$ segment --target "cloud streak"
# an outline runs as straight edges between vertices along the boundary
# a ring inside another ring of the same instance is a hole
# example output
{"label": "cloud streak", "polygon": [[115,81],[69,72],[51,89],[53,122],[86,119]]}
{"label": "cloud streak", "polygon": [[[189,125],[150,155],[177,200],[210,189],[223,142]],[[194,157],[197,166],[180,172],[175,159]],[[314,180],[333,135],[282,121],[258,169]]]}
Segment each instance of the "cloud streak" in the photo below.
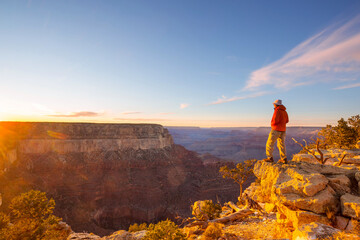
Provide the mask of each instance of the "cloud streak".
{"label": "cloud streak", "polygon": [[46,116],[53,117],[67,117],[71,118],[84,117],[95,117],[103,115],[101,113],[86,111],[81,111],[79,112],[73,112],[69,114],[60,114],[48,115]]}
{"label": "cloud streak", "polygon": [[336,90],[340,90],[352,88],[360,87],[360,83],[354,83],[356,84],[352,84],[341,86],[333,89]]}
{"label": "cloud streak", "polygon": [[226,103],[235,101],[247,99],[249,98],[253,98],[261,96],[268,94],[270,93],[268,92],[262,91],[264,92],[258,92],[256,93],[243,96],[236,96],[229,98],[223,96],[217,100],[207,105],[214,105]]}
{"label": "cloud streak", "polygon": [[142,112],[131,111],[129,112],[122,112],[123,115],[128,115],[137,114],[141,114]]}
{"label": "cloud streak", "polygon": [[173,121],[169,119],[155,118],[114,118],[114,120],[120,121],[137,122],[158,122],[169,121]]}
{"label": "cloud streak", "polygon": [[277,89],[290,89],[299,86],[312,84],[320,82],[335,82],[344,77],[349,77],[359,79],[360,75],[360,15],[357,16],[348,21],[341,24],[335,24],[318,33],[297,46],[280,59],[270,64],[251,73],[246,85],[243,90],[255,91],[260,89],[264,86],[272,86]]}

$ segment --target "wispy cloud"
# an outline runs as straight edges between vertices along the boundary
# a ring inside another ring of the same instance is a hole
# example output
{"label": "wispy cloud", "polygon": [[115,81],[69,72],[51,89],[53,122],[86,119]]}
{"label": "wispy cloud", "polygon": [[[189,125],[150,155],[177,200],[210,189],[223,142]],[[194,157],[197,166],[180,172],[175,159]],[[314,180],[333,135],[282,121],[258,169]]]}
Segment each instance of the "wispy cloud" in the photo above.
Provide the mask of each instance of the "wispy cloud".
{"label": "wispy cloud", "polygon": [[81,117],[95,117],[100,116],[103,114],[101,113],[86,111],[81,111],[79,112],[74,112],[67,114],[58,114],[48,115],[46,116],[53,117],[68,117],[72,118]]}
{"label": "wispy cloud", "polygon": [[128,111],[130,112],[122,112],[123,115],[127,115],[136,114],[140,114],[143,112],[132,111]]}
{"label": "wispy cloud", "polygon": [[333,89],[335,90],[339,90],[353,88],[360,87],[360,83],[354,83],[356,84],[352,84],[341,86]]}
{"label": "wispy cloud", "polygon": [[360,75],[360,15],[357,16],[348,21],[332,25],[319,33],[313,36],[297,46],[280,59],[270,64],[251,73],[250,77],[247,82],[244,90],[258,90],[265,85],[272,86],[278,89],[289,89],[297,86],[317,83],[318,82],[333,82],[337,81],[341,78],[354,78],[359,79]]}
{"label": "wispy cloud", "polygon": [[225,96],[223,96],[217,100],[207,105],[215,105],[225,103],[231,102],[239,100],[245,100],[243,99],[253,98],[261,96],[268,94],[270,93],[268,92],[262,91],[264,92],[259,92],[243,96],[236,96],[229,98],[228,98]]}
{"label": "wispy cloud", "polygon": [[190,106],[188,105],[190,104],[185,103],[181,103],[183,104],[180,104],[180,109],[184,109]]}
{"label": "wispy cloud", "polygon": [[173,121],[169,119],[155,118],[115,118],[113,119],[118,121],[135,122],[158,122],[169,121]]}

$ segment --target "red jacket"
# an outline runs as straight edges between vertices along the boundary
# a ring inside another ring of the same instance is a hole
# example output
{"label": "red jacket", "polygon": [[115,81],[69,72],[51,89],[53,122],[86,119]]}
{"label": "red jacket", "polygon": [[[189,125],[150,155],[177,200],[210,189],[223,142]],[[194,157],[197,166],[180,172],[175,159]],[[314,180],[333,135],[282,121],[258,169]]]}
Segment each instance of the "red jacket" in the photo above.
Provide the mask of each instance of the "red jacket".
{"label": "red jacket", "polygon": [[274,113],[271,122],[271,126],[272,130],[281,131],[286,131],[286,123],[290,122],[289,121],[288,114],[287,114],[285,106],[281,105],[279,106],[278,106],[274,109]]}

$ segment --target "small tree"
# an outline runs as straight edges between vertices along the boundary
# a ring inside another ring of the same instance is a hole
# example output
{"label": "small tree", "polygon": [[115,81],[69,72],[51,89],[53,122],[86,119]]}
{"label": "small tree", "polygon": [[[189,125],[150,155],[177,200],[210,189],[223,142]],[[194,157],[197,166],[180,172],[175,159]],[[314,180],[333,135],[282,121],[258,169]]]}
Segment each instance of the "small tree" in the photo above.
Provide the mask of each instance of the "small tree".
{"label": "small tree", "polygon": [[320,130],[318,134],[321,139],[321,145],[329,147],[334,147],[345,148],[349,149],[354,147],[358,140],[360,140],[360,115],[350,117],[346,122],[342,117],[338,122],[336,126],[327,125],[326,127]]}
{"label": "small tree", "polygon": [[210,220],[212,220],[219,217],[222,210],[221,205],[219,204],[215,204],[211,201],[213,200],[205,200],[203,201],[196,201],[192,207],[192,214],[199,220],[205,221]]}
{"label": "small tree", "polygon": [[[6,239],[7,240],[21,240],[19,239],[36,240],[40,239],[47,240],[61,240],[66,239],[69,233],[70,229],[65,229],[60,227],[59,223],[62,219],[52,215],[55,205],[55,201],[47,198],[45,193],[38,191],[32,190],[15,197],[11,202],[10,207],[10,219],[3,215],[5,214],[0,214],[1,229],[0,230],[0,240]],[[6,238],[2,238],[1,236],[6,236]],[[12,223],[10,225],[8,220]]]}
{"label": "small tree", "polygon": [[243,185],[248,178],[253,172],[253,168],[256,161],[257,160],[247,160],[242,163],[237,163],[236,168],[230,169],[229,168],[229,167],[225,165],[226,166],[221,167],[219,172],[222,174],[223,178],[228,178],[232,179],[237,183],[239,184],[240,188],[239,200],[242,201]]}
{"label": "small tree", "polygon": [[359,140],[360,140],[360,115],[356,115],[354,116],[353,116],[349,118],[348,119],[348,123],[350,126],[351,127],[355,130],[356,134],[356,139]]}

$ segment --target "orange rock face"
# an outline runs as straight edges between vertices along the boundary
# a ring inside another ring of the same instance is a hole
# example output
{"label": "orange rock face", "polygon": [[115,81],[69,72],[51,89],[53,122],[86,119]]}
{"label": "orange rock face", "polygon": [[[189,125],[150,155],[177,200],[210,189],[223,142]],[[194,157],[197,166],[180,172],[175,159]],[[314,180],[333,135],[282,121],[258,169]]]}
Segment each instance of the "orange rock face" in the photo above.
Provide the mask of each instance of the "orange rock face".
{"label": "orange rock face", "polygon": [[[194,201],[208,199],[224,201],[236,200],[238,193],[238,186],[230,181],[223,180],[218,172],[220,166],[216,164],[205,165],[196,153],[187,150],[181,146],[173,144],[172,138],[168,131],[159,125],[141,124],[91,124],[69,123],[1,123],[0,127],[10,129],[11,134],[19,134],[14,143],[8,145],[6,163],[3,167],[3,173],[16,178],[21,178],[32,187],[47,192],[49,196],[54,198],[56,202],[55,213],[71,226],[75,232],[87,231],[103,235],[115,230],[127,228],[131,223],[152,222],[168,218],[175,219],[176,215],[187,216],[191,215],[190,206]],[[19,129],[26,129],[20,135]]]}

